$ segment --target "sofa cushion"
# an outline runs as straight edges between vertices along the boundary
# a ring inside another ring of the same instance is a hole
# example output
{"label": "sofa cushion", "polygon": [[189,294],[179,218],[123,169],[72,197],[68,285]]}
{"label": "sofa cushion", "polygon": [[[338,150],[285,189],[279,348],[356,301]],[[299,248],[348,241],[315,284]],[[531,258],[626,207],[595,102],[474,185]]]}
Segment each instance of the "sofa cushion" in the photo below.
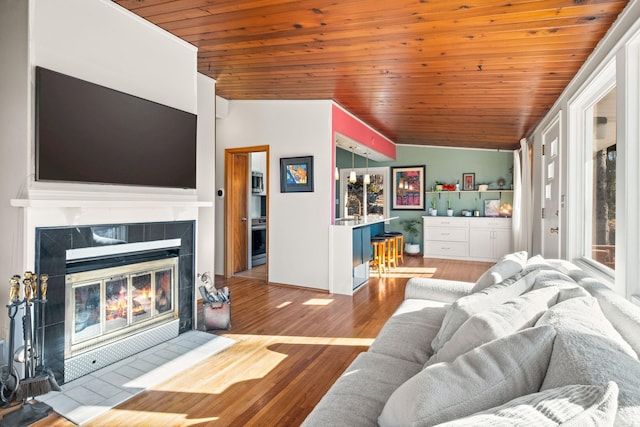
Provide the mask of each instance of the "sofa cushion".
{"label": "sofa cushion", "polygon": [[415,277],[408,280],[405,289],[405,299],[423,299],[451,303],[458,299],[471,293],[474,283],[459,281],[422,277]]}
{"label": "sofa cushion", "polygon": [[438,425],[438,427],[499,427],[528,426],[549,427],[554,426],[575,427],[597,427],[613,425],[617,408],[618,388],[615,382],[610,382],[604,386],[582,385],[570,385],[519,397],[503,405],[460,419]]}
{"label": "sofa cushion", "polygon": [[523,275],[519,273],[501,282],[476,293],[461,298],[454,302],[449,308],[446,313],[441,327],[436,336],[432,342],[432,348],[434,352],[438,352],[442,347],[453,335],[458,328],[470,317],[474,314],[501,304],[529,290],[533,284],[536,274],[536,270]]}
{"label": "sofa cushion", "polygon": [[550,325],[534,328],[530,328],[483,345],[457,358],[452,363],[439,363],[426,368],[408,380],[395,390],[386,403],[378,420],[380,426],[421,425],[431,425],[470,415],[479,411],[503,404],[516,397],[532,393],[538,391],[544,377],[553,345],[555,330]]}
{"label": "sofa cushion", "polygon": [[495,284],[499,283],[521,271],[527,259],[527,251],[521,251],[505,255],[499,259],[493,266],[483,273],[477,281],[472,289],[472,292],[477,292]]}
{"label": "sofa cushion", "polygon": [[528,292],[504,303],[473,315],[464,323],[442,347],[439,351],[427,361],[426,366],[441,362],[451,362],[458,356],[478,346],[520,330],[533,326],[542,314],[551,306],[555,304],[558,296],[558,289],[554,287],[548,287],[543,289]]}
{"label": "sofa cushion", "polygon": [[443,303],[437,303],[426,300],[409,299],[404,301],[385,324],[370,347],[369,351],[387,355],[422,364],[432,355],[431,342],[440,328],[445,313],[447,309]]}
{"label": "sofa cushion", "polygon": [[618,407],[616,425],[632,425],[640,419],[640,364],[635,353],[604,316],[596,300],[592,296],[567,300],[549,309],[538,321],[537,325],[551,325],[556,328],[557,334],[548,370],[540,390],[545,390],[571,384],[585,384],[602,385],[615,380],[619,389]]}
{"label": "sofa cushion", "polygon": [[386,355],[369,352],[360,353],[356,358],[319,402],[303,423],[303,427],[350,426],[376,426],[378,417],[382,410],[387,400],[394,390],[409,378],[419,372],[422,366],[417,363],[396,359]]}
{"label": "sofa cushion", "polygon": [[613,326],[630,345],[639,356],[640,354],[640,307],[616,293],[611,289],[598,280],[593,278],[584,278],[578,282],[587,291],[596,298],[601,309]]}
{"label": "sofa cushion", "polygon": [[532,287],[533,290],[551,287],[556,287],[559,291],[558,302],[562,302],[568,299],[573,298],[589,296],[589,293],[575,282],[572,278],[559,271],[555,270],[544,269],[544,270],[539,271]]}

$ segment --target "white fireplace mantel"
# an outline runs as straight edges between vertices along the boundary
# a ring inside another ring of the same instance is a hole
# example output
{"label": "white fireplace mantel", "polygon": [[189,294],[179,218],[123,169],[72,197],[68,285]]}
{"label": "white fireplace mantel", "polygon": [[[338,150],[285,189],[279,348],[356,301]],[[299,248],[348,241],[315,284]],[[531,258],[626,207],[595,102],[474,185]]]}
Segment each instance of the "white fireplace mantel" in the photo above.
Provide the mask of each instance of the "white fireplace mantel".
{"label": "white fireplace mantel", "polygon": [[[134,195],[126,194],[119,197],[106,197],[102,194],[97,194],[92,197],[64,198],[18,198],[10,200],[10,205],[24,211],[22,224],[25,242],[35,242],[36,227],[82,226],[86,225],[109,224],[197,220],[200,208],[210,209],[214,207],[213,201],[199,201],[194,197],[167,197],[147,195]],[[35,246],[30,243],[24,246],[23,258],[27,265],[32,265],[35,258]]]}
{"label": "white fireplace mantel", "polygon": [[24,208],[146,208],[169,207],[182,207],[186,208],[203,207],[213,207],[213,201],[195,201],[173,200],[76,200],[44,199],[10,199],[10,206]]}

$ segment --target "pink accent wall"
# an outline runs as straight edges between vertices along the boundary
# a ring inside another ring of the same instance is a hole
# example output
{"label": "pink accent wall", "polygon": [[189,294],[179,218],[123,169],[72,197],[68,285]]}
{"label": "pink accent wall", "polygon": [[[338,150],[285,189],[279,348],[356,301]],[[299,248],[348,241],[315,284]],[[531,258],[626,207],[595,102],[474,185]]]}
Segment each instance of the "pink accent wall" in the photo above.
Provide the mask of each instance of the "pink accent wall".
{"label": "pink accent wall", "polygon": [[354,140],[361,144],[370,148],[393,159],[396,159],[396,145],[390,140],[378,132],[369,127],[365,123],[353,116],[334,104],[332,107],[332,127],[333,133],[337,132]]}

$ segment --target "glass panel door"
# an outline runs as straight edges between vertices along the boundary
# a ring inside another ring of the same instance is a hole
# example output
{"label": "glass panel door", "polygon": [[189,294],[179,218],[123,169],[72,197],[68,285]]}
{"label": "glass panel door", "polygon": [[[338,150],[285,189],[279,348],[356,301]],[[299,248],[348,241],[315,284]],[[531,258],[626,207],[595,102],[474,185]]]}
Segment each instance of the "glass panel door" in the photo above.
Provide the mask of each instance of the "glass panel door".
{"label": "glass panel door", "polygon": [[105,331],[109,331],[127,326],[128,322],[128,297],[129,289],[127,277],[123,277],[105,281]]}
{"label": "glass panel door", "polygon": [[88,339],[101,334],[100,315],[100,296],[101,282],[96,283],[80,284],[73,288],[74,319],[75,323],[74,328],[74,341],[80,341]]}
{"label": "glass panel door", "polygon": [[173,309],[172,278],[172,272],[171,268],[166,270],[162,270],[155,273],[156,284],[155,299],[155,306],[158,313],[163,313]]}
{"label": "glass panel door", "polygon": [[152,309],[151,272],[138,275],[134,275],[131,277],[132,287],[132,300],[131,304],[132,308],[132,321],[136,322],[150,318],[152,315]]}

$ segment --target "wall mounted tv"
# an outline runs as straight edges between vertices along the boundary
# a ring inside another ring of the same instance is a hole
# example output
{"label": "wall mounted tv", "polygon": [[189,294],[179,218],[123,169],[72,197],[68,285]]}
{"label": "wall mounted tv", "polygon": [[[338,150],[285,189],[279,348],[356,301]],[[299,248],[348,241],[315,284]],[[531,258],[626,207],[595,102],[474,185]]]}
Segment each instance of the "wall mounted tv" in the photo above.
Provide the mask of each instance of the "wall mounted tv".
{"label": "wall mounted tv", "polygon": [[47,181],[183,188],[196,189],[196,115],[85,81],[40,67],[36,67],[36,181]]}

